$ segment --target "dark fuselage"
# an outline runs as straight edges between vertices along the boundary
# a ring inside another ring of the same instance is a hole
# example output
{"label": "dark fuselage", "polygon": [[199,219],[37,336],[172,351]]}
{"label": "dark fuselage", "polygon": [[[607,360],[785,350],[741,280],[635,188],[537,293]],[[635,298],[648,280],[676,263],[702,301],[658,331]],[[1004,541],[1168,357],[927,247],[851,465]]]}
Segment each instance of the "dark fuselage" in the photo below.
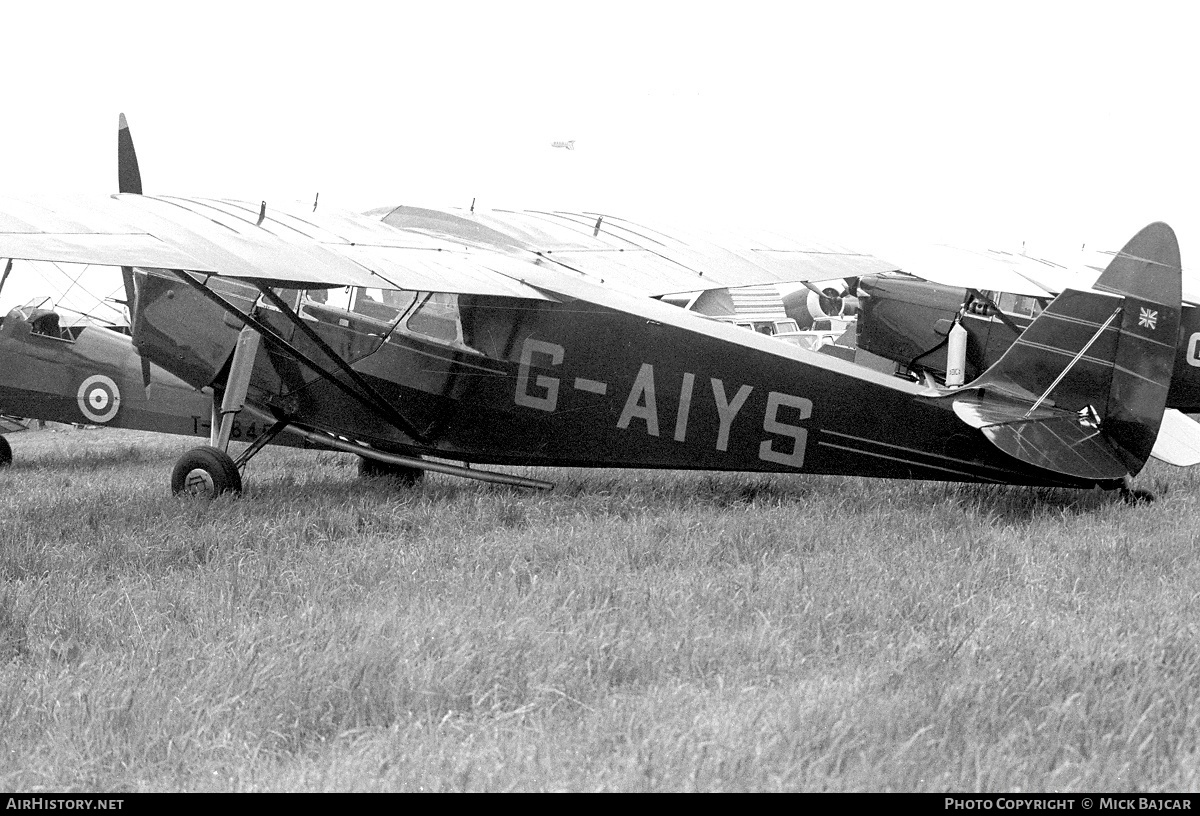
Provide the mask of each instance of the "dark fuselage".
{"label": "dark fuselage", "polygon": [[[248,398],[255,405],[296,424],[326,430],[388,450],[482,463],[802,472],[971,481],[1080,485],[1078,481],[1031,467],[998,451],[976,430],[959,421],[945,401],[926,397],[910,384],[649,300],[619,295],[583,283],[556,279],[556,301],[460,295],[437,313],[440,325],[413,305],[388,322],[381,310],[334,309],[293,292],[301,315],[425,440],[414,438],[270,342],[256,360]],[[218,385],[237,338],[238,322],[172,273],[139,271],[137,341],[143,353],[196,386]],[[254,314],[302,352],[332,369],[329,359],[279,311],[259,307]],[[251,310],[255,289],[222,280],[213,286],[239,309]]]}

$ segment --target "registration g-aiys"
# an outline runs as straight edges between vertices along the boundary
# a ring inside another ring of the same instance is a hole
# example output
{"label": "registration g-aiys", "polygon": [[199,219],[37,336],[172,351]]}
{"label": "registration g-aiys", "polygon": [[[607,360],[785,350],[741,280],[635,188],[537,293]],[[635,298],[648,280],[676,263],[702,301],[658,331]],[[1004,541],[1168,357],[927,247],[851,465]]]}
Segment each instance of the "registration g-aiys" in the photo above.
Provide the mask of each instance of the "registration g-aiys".
{"label": "registration g-aiys", "polygon": [[[127,127],[118,136],[119,193],[87,202],[0,200],[0,257],[122,267],[136,348],[146,359],[197,389],[212,388],[212,443],[184,453],[172,473],[172,489],[209,495],[241,491],[243,465],[276,436],[357,454],[374,469],[413,479],[426,470],[535,488],[549,483],[493,466],[577,466],[764,471],[1112,489],[1126,493],[1155,445],[1172,376],[1181,306],[1180,257],[1175,235],[1166,224],[1153,223],[1132,238],[1089,291],[1064,290],[993,365],[958,389],[910,382],[683,310],[659,299],[668,294],[770,283],[855,277],[889,268],[878,259],[773,235],[729,235],[697,226],[674,231],[598,213],[435,210],[398,205],[358,215],[320,206],[145,195]],[[266,430],[233,458],[230,431],[238,415]]]}

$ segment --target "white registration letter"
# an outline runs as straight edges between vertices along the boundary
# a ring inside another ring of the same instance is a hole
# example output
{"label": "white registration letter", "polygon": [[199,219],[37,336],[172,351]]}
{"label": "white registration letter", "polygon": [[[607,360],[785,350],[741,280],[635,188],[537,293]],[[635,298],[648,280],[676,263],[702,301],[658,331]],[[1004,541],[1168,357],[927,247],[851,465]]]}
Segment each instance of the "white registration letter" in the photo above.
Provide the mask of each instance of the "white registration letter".
{"label": "white registration letter", "polygon": [[806,398],[770,391],[767,403],[764,421],[764,432],[794,438],[793,450],[789,455],[774,450],[770,439],[763,440],[760,445],[759,456],[761,460],[785,465],[796,468],[803,468],[807,433],[806,429],[780,422],[776,419],[780,405],[797,409],[799,413],[796,419],[803,420],[811,418],[812,402]]}
{"label": "white registration letter", "polygon": [[674,436],[675,441],[681,442],[685,441],[694,381],[694,375],[686,371],[683,375]]}
{"label": "white registration letter", "polygon": [[644,419],[647,425],[647,434],[657,437],[659,433],[653,366],[647,363],[643,363],[627,399],[623,410],[617,424],[617,428],[626,429],[633,417]]}
{"label": "white registration letter", "polygon": [[1200,343],[1200,331],[1190,335],[1187,348],[1186,358],[1189,365],[1195,367],[1200,367],[1200,349],[1197,348]]}
{"label": "white registration letter", "polygon": [[559,345],[527,337],[523,344],[518,372],[515,399],[517,405],[553,412],[556,408],[560,379],[539,374],[535,381],[537,387],[545,389],[544,397],[529,393],[529,371],[534,354],[542,354],[550,356],[550,364],[554,366],[561,364],[564,354],[564,348]]}
{"label": "white registration letter", "polygon": [[752,387],[748,385],[741,386],[732,401],[727,400],[723,382],[716,378],[710,378],[720,424],[716,446],[717,451],[727,451],[731,424],[752,391]]}

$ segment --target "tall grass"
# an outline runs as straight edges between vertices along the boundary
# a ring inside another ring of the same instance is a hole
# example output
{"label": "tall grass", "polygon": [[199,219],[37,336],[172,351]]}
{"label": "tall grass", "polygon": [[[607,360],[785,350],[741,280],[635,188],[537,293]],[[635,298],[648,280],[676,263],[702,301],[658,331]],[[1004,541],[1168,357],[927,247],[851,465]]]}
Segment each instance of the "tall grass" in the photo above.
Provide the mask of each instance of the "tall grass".
{"label": "tall grass", "polygon": [[831,478],[633,471],[538,471],[559,485],[551,493],[529,493],[432,475],[413,492],[357,479],[352,457],[268,449],[251,464],[244,498],[210,503],[169,497],[168,472],[186,440],[106,430],[25,433],[12,438],[17,464],[0,476],[0,788],[15,790],[1154,790],[1199,788],[1200,654],[1196,474],[1151,464],[1138,483],[1161,494],[1155,504],[1129,506],[1105,494]]}

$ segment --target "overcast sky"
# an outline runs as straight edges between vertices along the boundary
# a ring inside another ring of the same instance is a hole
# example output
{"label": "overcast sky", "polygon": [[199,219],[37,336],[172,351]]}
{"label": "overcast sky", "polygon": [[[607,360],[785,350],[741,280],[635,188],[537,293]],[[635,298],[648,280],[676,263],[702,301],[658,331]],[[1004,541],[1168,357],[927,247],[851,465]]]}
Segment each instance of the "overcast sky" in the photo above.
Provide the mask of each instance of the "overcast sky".
{"label": "overcast sky", "polygon": [[[782,227],[801,235],[870,247],[900,235],[972,246],[1055,250],[1085,244],[1114,250],[1148,221],[1167,220],[1180,236],[1185,268],[1200,269],[1197,144],[1200,13],[1194,3],[1004,2],[552,2],[206,2],[200,3],[8,3],[2,7],[0,194],[116,191],[115,138],[118,112],[129,115],[147,192],[261,199],[298,199],[358,210],[393,205],[570,208]],[[571,152],[550,144],[574,139]]]}

